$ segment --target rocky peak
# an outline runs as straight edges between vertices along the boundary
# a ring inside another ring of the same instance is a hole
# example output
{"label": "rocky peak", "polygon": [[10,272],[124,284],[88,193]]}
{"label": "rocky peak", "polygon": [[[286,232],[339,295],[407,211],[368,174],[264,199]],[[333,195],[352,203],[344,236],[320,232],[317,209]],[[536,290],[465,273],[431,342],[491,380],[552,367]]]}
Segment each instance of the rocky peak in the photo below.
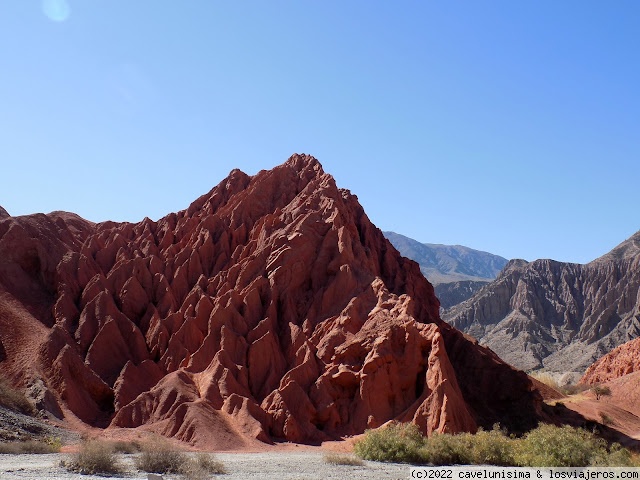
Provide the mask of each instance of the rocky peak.
{"label": "rocky peak", "polygon": [[633,235],[633,236],[626,240],[616,247],[610,252],[603,256],[593,261],[592,264],[596,265],[598,264],[610,262],[615,260],[634,259],[640,256],[640,230]]}
{"label": "rocky peak", "polygon": [[513,259],[508,261],[506,265],[498,275],[497,279],[498,278],[505,276],[516,270],[522,270],[530,263],[525,260],[521,259]]}
{"label": "rocky peak", "polygon": [[307,154],[299,154],[295,153],[285,162],[283,166],[287,166],[292,168],[296,171],[301,173],[306,172],[315,172],[320,175],[324,174],[322,166],[318,160],[311,155]]}
{"label": "rocky peak", "polygon": [[[71,242],[55,266],[55,279],[48,307],[53,313],[53,325],[40,339],[32,370],[46,372],[46,382],[62,403],[82,421],[98,427],[142,427],[207,448],[237,448],[258,441],[316,442],[359,433],[393,419],[416,422],[426,433],[469,431],[498,422],[516,431],[533,426],[539,417],[540,399],[528,379],[439,319],[439,305],[431,285],[421,275],[417,264],[400,256],[368,218],[354,195],[339,189],[314,157],[296,154],[277,168],[249,176],[237,170],[184,210],[154,222],[147,219],[135,224],[110,222],[91,226],[81,244]],[[2,344],[12,340],[11,331],[1,330]],[[20,360],[7,349],[7,361],[17,365]]]}
{"label": "rocky peak", "polygon": [[10,215],[4,208],[0,206],[0,218],[10,217]]}

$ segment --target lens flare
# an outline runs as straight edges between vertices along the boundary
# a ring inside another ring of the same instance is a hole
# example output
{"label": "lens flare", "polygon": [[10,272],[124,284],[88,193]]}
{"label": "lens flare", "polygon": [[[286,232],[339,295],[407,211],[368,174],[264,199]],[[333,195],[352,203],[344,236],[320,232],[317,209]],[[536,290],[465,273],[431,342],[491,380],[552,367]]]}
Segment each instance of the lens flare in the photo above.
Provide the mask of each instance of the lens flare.
{"label": "lens flare", "polygon": [[69,17],[71,13],[71,9],[69,3],[65,0],[42,0],[42,9],[44,14],[51,20],[57,22],[62,22],[66,21]]}

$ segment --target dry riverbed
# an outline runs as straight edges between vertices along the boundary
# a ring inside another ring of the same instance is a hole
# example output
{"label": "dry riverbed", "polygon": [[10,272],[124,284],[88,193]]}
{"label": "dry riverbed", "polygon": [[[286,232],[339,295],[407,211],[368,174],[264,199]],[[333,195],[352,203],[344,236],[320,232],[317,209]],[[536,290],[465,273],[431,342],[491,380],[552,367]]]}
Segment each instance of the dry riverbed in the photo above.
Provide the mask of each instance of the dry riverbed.
{"label": "dry riverbed", "polygon": [[[227,474],[213,475],[211,479],[232,480],[250,479],[269,480],[281,479],[285,480],[348,479],[356,480],[365,479],[406,479],[409,475],[409,465],[365,462],[363,466],[350,466],[329,464],[324,459],[324,453],[319,451],[299,452],[228,453],[219,453],[214,456],[226,466]],[[5,480],[31,479],[48,480],[104,480],[105,477],[74,474],[60,466],[60,461],[69,458],[69,453],[42,455],[0,455],[0,479]],[[126,476],[109,477],[113,479],[132,479],[147,480],[147,473],[137,472],[133,465],[134,455],[119,455],[122,462],[128,469]],[[180,475],[163,475],[165,480],[180,480]]]}

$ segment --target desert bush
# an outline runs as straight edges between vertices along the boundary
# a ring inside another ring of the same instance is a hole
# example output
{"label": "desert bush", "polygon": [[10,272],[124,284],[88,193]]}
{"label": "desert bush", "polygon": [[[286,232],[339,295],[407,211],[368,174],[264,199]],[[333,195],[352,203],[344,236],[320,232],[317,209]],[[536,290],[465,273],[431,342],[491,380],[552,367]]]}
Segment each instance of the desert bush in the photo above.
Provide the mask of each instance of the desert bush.
{"label": "desert bush", "polygon": [[180,473],[184,470],[184,466],[189,462],[189,458],[186,453],[175,450],[169,442],[161,437],[142,443],[142,453],[134,461],[136,468],[144,472],[161,474],[166,473]]}
{"label": "desert bush", "polygon": [[434,434],[428,438],[423,437],[415,426],[397,424],[380,430],[368,431],[363,439],[355,444],[354,451],[361,458],[379,461],[442,465],[465,464],[486,464],[504,466],[538,467],[543,466],[568,467],[601,466],[635,466],[638,462],[627,449],[615,444],[609,447],[605,441],[587,430],[566,426],[559,427],[546,424],[542,424],[521,438],[511,438],[496,425],[491,431],[480,430],[475,434],[465,433],[453,435],[447,434]]}
{"label": "desert bush", "polygon": [[0,454],[43,454],[56,453],[60,451],[61,445],[59,440],[50,440],[48,439],[43,441],[39,440],[32,440],[12,442],[6,442],[0,443]]}
{"label": "desert bush", "polygon": [[58,437],[48,437],[44,440],[44,444],[45,443],[49,446],[53,453],[59,452],[61,450],[62,446],[62,442],[60,438]]}
{"label": "desert bush", "polygon": [[140,443],[136,441],[116,441],[112,443],[112,448],[115,453],[130,454],[134,454],[139,452],[143,449]]}
{"label": "desert bush", "polygon": [[192,457],[188,457],[186,462],[180,467],[180,473],[188,480],[205,480],[214,474],[222,474],[226,473],[226,469],[223,464],[210,454],[204,453],[199,453]]}
{"label": "desert bush", "polygon": [[599,400],[603,396],[611,396],[612,392],[608,386],[594,385],[591,389],[595,395],[597,400]]}
{"label": "desert bush", "polygon": [[135,466],[140,470],[150,473],[163,474],[181,474],[188,480],[203,480],[207,479],[211,476],[209,475],[227,473],[223,464],[215,459],[212,455],[205,453],[199,453],[194,456],[191,456],[185,452],[175,450],[171,444],[166,440],[162,438],[158,438],[142,443],[141,445],[142,454],[134,461]]}
{"label": "desert bush", "polygon": [[0,378],[0,405],[13,411],[32,416],[36,413],[35,409],[26,397],[24,393],[12,387],[7,380]]}
{"label": "desert bush", "polygon": [[604,425],[612,425],[614,422],[614,420],[604,412],[599,412],[600,420],[601,418],[601,423]]}
{"label": "desert bush", "polygon": [[501,430],[497,423],[491,431],[485,431],[481,429],[474,435],[470,435],[471,453],[471,464],[485,464],[503,466],[510,466],[515,465],[514,450],[514,440],[508,437],[505,431]]}
{"label": "desert bush", "polygon": [[386,427],[379,429],[366,431],[364,437],[354,444],[354,453],[361,458],[368,460],[372,460],[384,462],[413,463],[422,463],[422,455],[420,451],[424,444],[424,437],[416,425],[408,424],[394,423]]}
{"label": "desert bush", "polygon": [[455,435],[434,433],[431,437],[427,438],[424,445],[420,451],[422,463],[430,463],[436,465],[453,465],[468,464],[472,463],[473,434],[459,434]]}
{"label": "desert bush", "polygon": [[360,466],[364,465],[363,461],[359,458],[349,455],[333,453],[329,453],[324,455],[324,462],[335,465]]}
{"label": "desert bush", "polygon": [[601,467],[606,466],[620,467],[639,466],[638,462],[634,460],[631,453],[628,449],[624,448],[618,443],[613,443],[607,452],[601,452],[592,459],[592,465]]}
{"label": "desert bush", "polygon": [[541,424],[517,442],[516,460],[519,465],[535,467],[544,466],[567,467],[582,467],[591,465],[593,460],[599,457],[607,457],[606,442],[585,430],[568,426],[558,427],[546,424]]}
{"label": "desert bush", "polygon": [[637,462],[629,450],[616,443],[609,446],[605,440],[586,430],[567,426],[558,427],[552,425],[542,424],[530,432],[521,439],[514,440],[514,453],[517,464],[521,466],[546,466],[569,467],[600,466],[637,466]]}
{"label": "desert bush", "polygon": [[61,463],[65,468],[72,472],[88,475],[114,475],[123,473],[123,469],[114,451],[111,443],[97,440],[90,440],[82,443],[79,452],[73,456],[71,460]]}

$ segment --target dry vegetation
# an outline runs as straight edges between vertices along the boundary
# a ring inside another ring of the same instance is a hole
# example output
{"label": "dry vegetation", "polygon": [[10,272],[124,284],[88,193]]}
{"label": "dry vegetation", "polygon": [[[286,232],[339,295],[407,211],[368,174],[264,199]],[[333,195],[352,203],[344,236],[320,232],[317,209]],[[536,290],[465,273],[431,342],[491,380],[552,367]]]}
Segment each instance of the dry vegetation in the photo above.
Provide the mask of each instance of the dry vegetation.
{"label": "dry vegetation", "polygon": [[543,370],[539,370],[528,373],[531,377],[565,395],[572,395],[584,392],[590,388],[588,385],[567,383],[560,384],[558,380],[559,376],[550,373]]}
{"label": "dry vegetation", "polygon": [[68,470],[76,473],[98,475],[114,475],[126,473],[118,458],[118,454],[129,454],[141,452],[134,462],[137,469],[144,472],[160,474],[177,474],[188,480],[207,480],[211,475],[225,473],[224,465],[209,454],[199,453],[193,455],[175,450],[167,440],[158,438],[141,444],[137,442],[111,442],[96,440],[85,441],[81,446],[80,451],[68,461],[61,463]]}
{"label": "dry vegetation", "polygon": [[610,388],[608,386],[596,385],[591,388],[591,390],[594,394],[595,395],[597,400],[599,400],[604,396],[611,396],[612,393]]}
{"label": "dry vegetation", "polygon": [[359,457],[370,460],[419,464],[447,465],[464,464],[482,464],[531,467],[544,466],[569,467],[600,466],[635,466],[636,462],[629,451],[616,444],[610,446],[602,439],[585,430],[567,426],[559,427],[543,424],[521,438],[515,438],[508,436],[496,426],[492,431],[480,431],[475,434],[464,433],[455,435],[443,434],[436,434],[428,438],[423,436],[415,425],[407,424],[395,424],[386,428],[368,431],[363,439],[356,444],[354,450]]}
{"label": "dry vegetation", "polygon": [[535,371],[528,374],[537,380],[542,383],[556,390],[561,391],[561,387],[562,388],[554,376],[547,372],[543,371]]}
{"label": "dry vegetation", "polygon": [[356,466],[363,466],[364,462],[359,458],[351,455],[334,453],[329,453],[324,455],[324,461],[328,463],[333,465]]}
{"label": "dry vegetation", "polygon": [[215,459],[215,457],[210,454],[204,453],[197,453],[194,457],[190,457],[187,462],[183,465],[180,473],[189,480],[204,480],[210,478],[210,475],[217,474],[223,474],[227,472],[223,464]]}
{"label": "dry vegetation", "polygon": [[124,470],[118,459],[113,447],[113,443],[95,440],[84,441],[81,446],[79,452],[73,456],[71,460],[62,462],[62,466],[72,472],[89,475],[114,475],[124,473]]}
{"label": "dry vegetation", "polygon": [[59,439],[54,439],[50,438],[45,440],[31,440],[8,442],[4,442],[0,443],[0,454],[46,454],[59,452],[61,447],[61,443]]}
{"label": "dry vegetation", "polygon": [[599,414],[601,421],[602,424],[608,426],[613,425],[616,423],[614,421],[610,416],[603,412],[599,412]]}
{"label": "dry vegetation", "polygon": [[194,457],[184,452],[175,450],[167,440],[159,438],[142,443],[142,453],[135,461],[136,468],[144,472],[162,474],[181,474],[189,480],[202,480],[213,474],[220,474],[226,472],[223,464],[215,459],[212,455],[204,453],[198,453]]}
{"label": "dry vegetation", "polygon": [[139,452],[142,450],[142,446],[140,442],[136,441],[115,441],[110,443],[112,448],[115,453],[128,454],[134,454]]}
{"label": "dry vegetation", "polygon": [[150,473],[164,474],[167,473],[181,473],[183,467],[188,461],[188,457],[186,453],[175,450],[169,442],[161,437],[146,441],[142,445],[142,454],[134,460],[137,469]]}

